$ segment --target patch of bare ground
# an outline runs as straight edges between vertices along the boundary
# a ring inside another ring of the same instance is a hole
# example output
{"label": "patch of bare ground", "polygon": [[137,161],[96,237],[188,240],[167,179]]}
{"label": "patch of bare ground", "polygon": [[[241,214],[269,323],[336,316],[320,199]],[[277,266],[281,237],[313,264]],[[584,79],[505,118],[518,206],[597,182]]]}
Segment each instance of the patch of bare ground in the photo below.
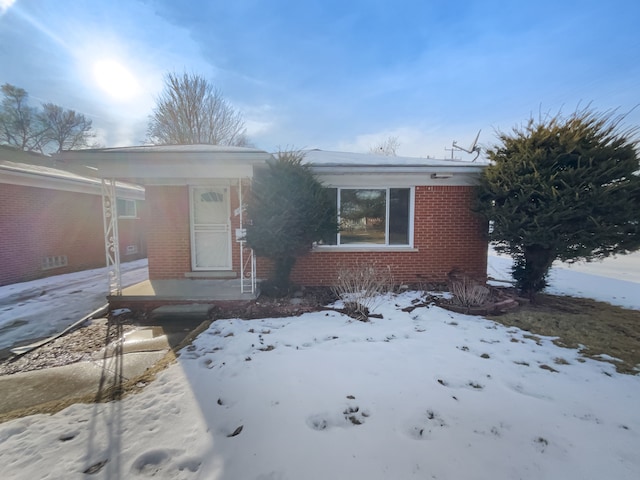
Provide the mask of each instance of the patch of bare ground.
{"label": "patch of bare ground", "polygon": [[[106,319],[97,319],[32,351],[19,356],[14,356],[0,361],[0,376],[52,367],[61,366],[82,361],[86,361],[98,358],[107,346],[113,342],[120,339],[116,329],[108,329],[108,323]],[[122,335],[134,329],[134,325],[126,324],[122,326]]]}
{"label": "patch of bare ground", "polygon": [[[553,342],[560,346],[580,349],[581,354],[594,359],[609,361],[615,365],[618,372],[629,374],[638,374],[640,366],[640,311],[628,309],[589,299],[539,294],[535,303],[522,305],[519,309],[497,316],[487,316],[492,320],[507,326],[514,326],[538,335],[557,337]],[[598,356],[607,355],[620,360],[614,361]]]}

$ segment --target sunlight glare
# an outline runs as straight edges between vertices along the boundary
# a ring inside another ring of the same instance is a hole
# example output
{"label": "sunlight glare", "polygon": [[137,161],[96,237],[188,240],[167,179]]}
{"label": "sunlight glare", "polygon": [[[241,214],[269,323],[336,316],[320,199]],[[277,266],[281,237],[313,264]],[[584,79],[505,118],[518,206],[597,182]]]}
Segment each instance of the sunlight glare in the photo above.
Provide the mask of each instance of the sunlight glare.
{"label": "sunlight glare", "polygon": [[138,81],[130,71],[120,63],[114,60],[108,59],[95,62],[93,66],[93,74],[98,86],[115,99],[122,100],[127,100],[137,95],[140,89]]}
{"label": "sunlight glare", "polygon": [[0,0],[0,15],[4,14],[7,10],[8,11],[15,2],[15,0]]}

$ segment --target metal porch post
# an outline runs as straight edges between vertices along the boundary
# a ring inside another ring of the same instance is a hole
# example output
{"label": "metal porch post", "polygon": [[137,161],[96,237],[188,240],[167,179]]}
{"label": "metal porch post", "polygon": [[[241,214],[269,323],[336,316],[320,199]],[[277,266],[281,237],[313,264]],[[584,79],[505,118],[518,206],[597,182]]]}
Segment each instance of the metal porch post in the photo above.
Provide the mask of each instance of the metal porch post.
{"label": "metal porch post", "polygon": [[122,294],[120,263],[119,240],[116,189],[116,183],[115,179],[102,179],[102,194],[103,216],[106,264],[108,274],[109,292],[110,296],[118,296]]}
{"label": "metal porch post", "polygon": [[[246,263],[244,257],[244,253],[246,241],[243,239],[239,241],[240,246],[241,282],[241,293],[245,293],[245,275]],[[250,275],[250,288],[251,294],[254,294],[256,290],[255,267],[255,258],[252,249],[249,249]],[[239,220],[240,231],[244,232],[243,214],[244,208],[243,201],[242,182],[242,178],[238,178]]]}

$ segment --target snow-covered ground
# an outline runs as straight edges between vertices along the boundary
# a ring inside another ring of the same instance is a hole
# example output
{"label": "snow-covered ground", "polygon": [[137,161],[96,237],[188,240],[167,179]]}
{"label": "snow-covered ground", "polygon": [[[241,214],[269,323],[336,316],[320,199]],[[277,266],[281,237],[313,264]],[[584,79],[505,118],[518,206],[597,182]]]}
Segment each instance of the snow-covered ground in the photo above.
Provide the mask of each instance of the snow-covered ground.
{"label": "snow-covered ground", "polygon": [[[559,262],[555,262],[548,279],[549,285],[545,291],[552,294],[598,299],[609,303],[627,308],[638,309],[640,302],[640,251],[629,255],[619,256],[599,261],[570,264]],[[490,249],[488,268],[488,277],[503,280],[510,280],[513,262],[510,257],[503,255],[498,255]],[[496,282],[497,286],[504,283]]]}
{"label": "snow-covered ground", "polygon": [[[619,375],[611,364],[580,358],[576,350],[555,347],[548,337],[537,341],[518,329],[505,327],[480,317],[460,315],[434,307],[403,312],[421,293],[412,292],[390,297],[377,309],[384,317],[365,324],[333,312],[318,312],[291,318],[252,320],[219,320],[139,394],[109,404],[75,405],[52,416],[36,415],[0,424],[0,461],[3,478],[59,478],[262,479],[492,479],[640,479],[640,376]],[[568,287],[597,298],[609,280],[576,272]],[[509,267],[491,257],[491,268],[496,272]],[[625,299],[629,306],[640,308],[639,294]],[[639,284],[624,281],[617,287],[632,292]],[[560,278],[554,268],[553,283]]]}
{"label": "snow-covered ground", "polygon": [[[0,350],[10,347],[20,342],[46,337],[59,332],[105,304],[108,287],[106,268],[100,268],[24,282],[0,287]],[[141,282],[148,278],[148,263],[146,259],[121,264],[122,286],[127,286]]]}

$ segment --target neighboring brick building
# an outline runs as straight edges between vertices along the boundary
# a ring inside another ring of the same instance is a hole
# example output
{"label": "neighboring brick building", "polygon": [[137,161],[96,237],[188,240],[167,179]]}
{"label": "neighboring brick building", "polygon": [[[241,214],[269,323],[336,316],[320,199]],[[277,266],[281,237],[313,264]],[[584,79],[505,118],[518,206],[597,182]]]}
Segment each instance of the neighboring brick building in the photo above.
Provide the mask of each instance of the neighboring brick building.
{"label": "neighboring brick building", "polygon": [[[101,186],[99,179],[80,176],[43,165],[54,161],[48,157],[0,145],[0,286],[58,274],[105,266],[105,245],[103,229]],[[146,247],[143,209],[144,189],[138,186],[121,184],[118,188],[120,213],[119,220],[121,260],[126,261],[146,257]]]}
{"label": "neighboring brick building", "polygon": [[[340,267],[371,261],[390,268],[397,283],[445,282],[449,272],[456,270],[481,278],[486,276],[487,248],[487,224],[473,213],[474,193],[483,165],[469,162],[342,153],[314,150],[306,153],[305,162],[310,164],[322,182],[331,189],[342,217],[343,228],[333,241],[314,247],[313,251],[298,260],[293,271],[293,280],[307,286],[334,284]],[[240,241],[242,222],[241,196],[247,192],[256,166],[263,166],[272,156],[266,152],[247,148],[193,145],[189,146],[137,147],[68,152],[60,160],[79,173],[86,166],[103,178],[113,178],[145,185],[149,211],[148,234],[149,273],[151,281],[159,280],[238,278],[241,274]],[[269,263],[259,258],[257,262],[257,276],[262,279],[268,273]]]}

